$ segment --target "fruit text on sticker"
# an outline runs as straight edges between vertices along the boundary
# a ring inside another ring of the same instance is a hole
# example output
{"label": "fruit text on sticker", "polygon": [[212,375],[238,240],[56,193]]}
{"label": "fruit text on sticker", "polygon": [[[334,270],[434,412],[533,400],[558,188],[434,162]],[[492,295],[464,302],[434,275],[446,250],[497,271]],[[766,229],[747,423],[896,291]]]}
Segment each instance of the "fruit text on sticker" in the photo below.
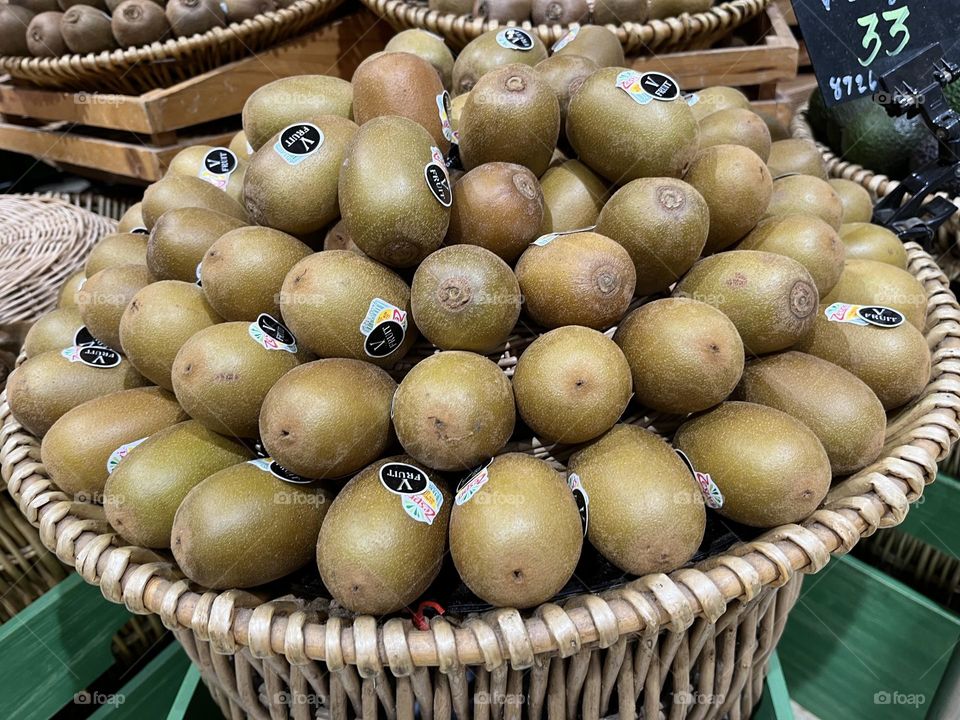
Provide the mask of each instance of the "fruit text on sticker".
{"label": "fruit text on sticker", "polygon": [[581,519],[583,535],[587,535],[589,524],[589,497],[583,485],[580,477],[575,473],[571,473],[568,478],[568,484],[574,497]]}
{"label": "fruit text on sticker", "polygon": [[573,24],[565,35],[558,40],[551,48],[551,52],[555,53],[560,51],[576,38],[580,30],[580,24]]}
{"label": "fruit text on sticker", "polygon": [[262,313],[255,322],[249,325],[248,332],[251,338],[267,350],[283,350],[294,354],[298,351],[295,337],[289,329],[279,321],[268,314]]}
{"label": "fruit text on sticker", "polygon": [[79,362],[90,367],[105,369],[116,367],[120,364],[122,359],[120,354],[112,349],[95,342],[87,345],[67,347],[60,354],[70,362]]}
{"label": "fruit text on sticker", "polygon": [[408,326],[407,313],[395,306],[379,298],[375,298],[371,303],[364,319],[360,325],[360,333],[365,336],[364,350],[367,355],[373,357],[384,357],[396,351],[402,343]]}
{"label": "fruit text on sticker", "polygon": [[315,481],[304,478],[287,470],[269,457],[263,457],[254,459],[247,462],[265,472],[269,473],[280,480],[293,484],[311,484]]}
{"label": "fruit text on sticker", "polygon": [[469,501],[489,480],[489,476],[488,469],[485,467],[468,480],[458,489],[455,499],[455,505],[462,505]]}
{"label": "fruit text on sticker", "polygon": [[680,97],[679,85],[674,79],[662,73],[654,72],[641,73],[635,70],[626,70],[618,74],[615,85],[624,91],[638,104],[646,105],[654,100],[665,101],[672,101]]}
{"label": "fruit text on sticker", "polygon": [[426,488],[421,492],[401,495],[401,501],[403,509],[410,517],[419,522],[432,525],[438,514],[443,503],[443,496],[439,489],[433,482],[428,480]]}
{"label": "fruit text on sticker", "polygon": [[109,457],[106,464],[108,475],[112,473],[123,459],[128,455],[130,451],[148,439],[145,437],[120,446],[120,447],[113,451]]}
{"label": "fruit text on sticker", "polygon": [[828,321],[863,326],[871,325],[883,328],[893,328],[898,327],[906,321],[904,315],[898,311],[884,306],[865,306],[838,302],[830,305],[824,310],[824,314]]}
{"label": "fruit text on sticker", "polygon": [[231,175],[238,165],[238,160],[235,154],[227,148],[217,147],[209,151],[204,157],[197,177],[225,191]]}
{"label": "fruit text on sticker", "polygon": [[722,508],[724,500],[723,496],[719,488],[709,474],[700,472],[695,469],[692,462],[684,452],[678,449],[674,449],[676,453],[687,467],[691,474],[698,484],[706,506],[712,509],[718,509]]}
{"label": "fruit text on sticker", "polygon": [[500,31],[496,37],[496,41],[502,48],[524,51],[530,51],[534,46],[534,42],[533,38],[529,33],[522,29],[514,27],[510,27]]}
{"label": "fruit text on sticker", "polygon": [[282,130],[278,139],[274,146],[274,151],[286,162],[291,165],[296,165],[302,162],[311,154],[317,151],[324,144],[324,135],[320,128],[311,123],[304,122],[291,125]]}
{"label": "fruit text on sticker", "polygon": [[405,512],[416,521],[431,525],[437,516],[443,503],[442,493],[422,469],[407,463],[389,462],[379,468],[379,477],[382,485],[391,492],[401,497],[401,504]]}
{"label": "fruit text on sticker", "polygon": [[[436,99],[442,132],[445,138],[452,143],[459,143],[459,136],[457,132],[453,130],[450,119],[451,109],[451,101],[449,92],[445,90],[436,96]],[[445,165],[445,159],[440,155],[440,163]]]}
{"label": "fruit text on sticker", "polygon": [[446,160],[438,147],[431,147],[432,160],[424,167],[424,176],[429,189],[436,199],[445,207],[450,207],[452,203],[452,190],[446,165]]}

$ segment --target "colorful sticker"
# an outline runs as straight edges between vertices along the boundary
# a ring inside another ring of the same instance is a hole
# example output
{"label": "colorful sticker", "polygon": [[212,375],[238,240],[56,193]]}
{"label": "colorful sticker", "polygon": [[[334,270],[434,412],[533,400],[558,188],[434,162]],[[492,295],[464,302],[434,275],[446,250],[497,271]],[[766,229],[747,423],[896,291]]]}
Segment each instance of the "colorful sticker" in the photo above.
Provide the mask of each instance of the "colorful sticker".
{"label": "colorful sticker", "polygon": [[136,234],[140,234],[149,235],[149,231],[146,227],[142,226],[138,226],[130,230],[130,233]]}
{"label": "colorful sticker", "polygon": [[436,96],[436,100],[443,136],[450,142],[455,144],[459,142],[459,136],[457,132],[453,130],[450,119],[451,109],[451,100],[449,92],[445,90]]}
{"label": "colorful sticker", "polygon": [[324,135],[320,128],[309,122],[291,124],[282,130],[278,139],[274,146],[274,150],[286,162],[291,165],[297,165],[304,161],[309,155],[317,151],[324,143]]}
{"label": "colorful sticker", "polygon": [[126,444],[122,445],[112,452],[107,461],[106,465],[109,475],[113,472],[119,464],[129,453],[133,449],[148,439],[145,437]]}
{"label": "colorful sticker", "polygon": [[531,243],[533,245],[544,246],[561,236],[591,231],[595,229],[595,224],[587,227],[573,230],[556,232],[546,234],[539,237]]}
{"label": "colorful sticker", "polygon": [[552,47],[551,50],[553,53],[557,53],[565,47],[576,38],[580,30],[580,24],[573,24],[565,35],[558,40]]}
{"label": "colorful sticker", "polygon": [[430,525],[434,522],[443,504],[443,494],[422,469],[408,463],[390,462],[380,466],[379,477],[382,485],[389,491],[400,496],[402,509],[414,520]]}
{"label": "colorful sticker", "polygon": [[674,450],[690,471],[699,486],[706,506],[712,509],[721,509],[725,500],[719,488],[708,473],[697,472],[688,456],[682,450],[676,449]]}
{"label": "colorful sticker", "polygon": [[838,302],[832,304],[825,309],[824,313],[828,321],[864,326],[871,325],[883,328],[897,328],[905,322],[905,316],[897,310],[882,306],[864,306]]}
{"label": "colorful sticker", "polygon": [[402,507],[407,514],[416,521],[431,525],[438,515],[443,503],[443,497],[441,491],[432,481],[428,481],[427,487],[423,492],[401,496]]}
{"label": "colorful sticker", "polygon": [[589,497],[585,489],[579,476],[575,473],[571,473],[568,478],[568,484],[576,502],[581,519],[584,538],[587,535],[589,523]]}
{"label": "colorful sticker", "polygon": [[429,189],[436,199],[445,207],[450,207],[452,203],[452,190],[447,171],[445,158],[438,148],[431,147],[432,159],[424,168],[424,176]]}
{"label": "colorful sticker", "polygon": [[532,36],[526,31],[520,28],[514,27],[510,27],[502,30],[496,35],[496,42],[502,47],[506,49],[525,51],[530,51],[534,46],[534,41]]}
{"label": "colorful sticker", "polygon": [[455,498],[455,504],[459,506],[464,504],[473,498],[485,484],[489,481],[488,464],[464,482],[458,488]]}
{"label": "colorful sticker", "polygon": [[395,306],[379,298],[375,298],[371,303],[364,319],[360,325],[360,333],[365,336],[364,351],[368,356],[376,358],[385,357],[396,351],[403,342],[408,326],[407,313]]}
{"label": "colorful sticker", "polygon": [[680,97],[680,91],[678,83],[670,76],[657,72],[649,72],[641,73],[635,70],[625,70],[617,75],[615,85],[626,92],[637,104],[646,105],[654,100],[665,101],[671,101]]}
{"label": "colorful sticker", "polygon": [[70,362],[79,362],[90,367],[104,369],[116,367],[121,363],[122,358],[120,354],[114,350],[98,343],[79,346],[71,346],[61,351],[62,356]]}
{"label": "colorful sticker", "polygon": [[700,96],[694,92],[684,95],[684,99],[685,99],[688,105],[692,107],[700,102]]}
{"label": "colorful sticker", "polygon": [[237,156],[230,150],[224,147],[215,147],[205,154],[198,174],[199,178],[206,181],[222,190],[226,189],[231,175],[238,166]]}
{"label": "colorful sticker", "polygon": [[295,337],[285,325],[268,314],[262,312],[255,322],[250,324],[248,331],[250,336],[259,344],[267,350],[283,350],[294,354],[298,351]]}

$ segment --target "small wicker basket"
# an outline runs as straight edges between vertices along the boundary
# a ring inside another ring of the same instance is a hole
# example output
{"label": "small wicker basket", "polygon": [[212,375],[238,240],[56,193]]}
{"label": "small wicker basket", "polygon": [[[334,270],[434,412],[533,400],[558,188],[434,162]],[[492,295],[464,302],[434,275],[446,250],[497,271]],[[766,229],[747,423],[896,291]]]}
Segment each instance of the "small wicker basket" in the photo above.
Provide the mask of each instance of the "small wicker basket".
{"label": "small wicker basket", "polygon": [[292,5],[197,35],[172,39],[137,48],[128,48],[83,55],[75,54],[52,58],[0,56],[0,73],[38,86],[84,91],[138,95],[150,90],[170,86],[272,46],[301,33],[330,16],[344,0],[297,0]]}
{"label": "small wicker basket", "polygon": [[[617,35],[627,55],[648,54],[652,52],[676,51],[709,45],[762,13],[772,0],[733,0],[716,5],[705,12],[640,23],[628,22],[618,26],[608,25]],[[361,0],[364,4],[398,30],[421,28],[442,36],[453,47],[460,48],[487,31],[518,23],[501,23],[484,19],[429,10],[425,2],[406,0]],[[528,20],[518,25],[534,33],[549,47],[569,31],[570,25],[534,25]]]}
{"label": "small wicker basket", "polygon": [[0,398],[0,472],[25,517],[39,528],[43,543],[113,601],[124,604],[135,613],[159,615],[187,650],[226,716],[259,720],[324,716],[344,720],[349,717],[442,720],[604,717],[616,712],[620,718],[692,718],[747,717],[759,697],[767,662],[799,591],[802,574],[819,572],[833,554],[847,553],[863,535],[898,524],[936,474],[937,464],[960,435],[960,308],[936,262],[915,244],[907,244],[910,270],[925,286],[928,298],[927,339],[933,356],[931,380],[921,397],[889,418],[884,453],[873,465],[834,485],[823,506],[801,523],[780,527],[695,565],[672,573],[645,576],[601,594],[583,594],[524,613],[505,607],[481,614],[435,617],[421,630],[406,619],[344,616],[323,599],[307,601],[290,594],[271,599],[246,591],[210,592],[187,581],[169,558],[141,548],[126,546],[105,521],[102,508],[74,501],[50,482],[39,459],[39,443],[12,418],[4,396]]}

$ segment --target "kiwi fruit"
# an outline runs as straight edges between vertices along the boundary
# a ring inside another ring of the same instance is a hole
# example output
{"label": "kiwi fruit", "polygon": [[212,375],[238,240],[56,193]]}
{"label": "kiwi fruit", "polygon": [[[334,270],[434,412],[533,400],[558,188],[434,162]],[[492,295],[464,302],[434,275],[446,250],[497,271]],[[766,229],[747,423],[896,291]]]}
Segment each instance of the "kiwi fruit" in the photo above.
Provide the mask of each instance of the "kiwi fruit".
{"label": "kiwi fruit", "polygon": [[723,504],[719,511],[724,517],[752,527],[769,528],[802,521],[811,515],[825,498],[831,482],[830,460],[820,441],[810,428],[790,415],[774,408],[747,402],[728,402],[680,426],[673,444],[686,454],[698,472],[709,474],[723,495]]}
{"label": "kiwi fruit", "polygon": [[[382,367],[391,367],[409,351],[417,336],[416,328],[408,316],[410,311],[410,288],[401,278],[380,264],[364,256],[345,250],[327,250],[306,257],[289,271],[282,286],[280,302],[283,318],[303,346],[320,357],[344,357],[371,362]],[[382,313],[377,300],[382,301],[391,312]],[[375,322],[383,314],[383,322]]]}
{"label": "kiwi fruit", "polygon": [[451,125],[452,131],[459,133],[459,129],[460,119],[462,115],[462,110],[470,94],[469,92],[453,97],[450,106],[449,115],[448,115]]}
{"label": "kiwi fruit", "polygon": [[742,92],[734,88],[722,86],[713,86],[696,91],[695,96],[692,100],[691,110],[698,123],[711,114],[725,109],[732,108],[751,109],[750,102]]}
{"label": "kiwi fruit", "polygon": [[102,10],[86,5],[74,5],[65,11],[60,21],[60,29],[63,40],[70,52],[81,54],[95,53],[116,48],[117,44],[112,33],[110,17]]}
{"label": "kiwi fruit", "polygon": [[165,11],[166,16],[174,36],[179,37],[188,37],[206,32],[216,27],[226,27],[225,3],[221,4],[220,0],[167,0]]}
{"label": "kiwi fruit", "polygon": [[112,527],[128,542],[143,547],[165,549],[170,547],[172,527],[177,509],[190,490],[212,474],[252,458],[253,453],[240,443],[217,434],[195,421],[185,421],[165,428],[153,434],[130,451],[107,478],[104,489],[104,512]]}
{"label": "kiwi fruit", "polygon": [[876,305],[892,308],[903,314],[907,321],[921,331],[925,329],[927,308],[927,294],[921,282],[908,272],[891,264],[865,259],[851,259],[846,263],[839,280],[830,293],[823,297],[823,303],[828,304],[837,302],[864,305]]}
{"label": "kiwi fruit", "polygon": [[536,64],[535,69],[551,87],[558,97],[560,113],[560,137],[565,139],[565,129],[568,106],[571,98],[587,77],[599,69],[599,65],[592,59],[574,54],[555,54]]}
{"label": "kiwi fruit", "polygon": [[792,138],[774,142],[771,148],[768,163],[770,171],[774,178],[778,178],[792,174],[799,174],[812,176],[827,181],[827,174],[822,156],[816,145],[810,140]]}
{"label": "kiwi fruit", "polygon": [[741,250],[756,250],[776,253],[790,257],[802,264],[810,273],[813,278],[820,296],[824,297],[833,289],[843,272],[846,252],[838,234],[831,226],[816,216],[797,214],[790,214],[769,218],[763,221],[737,246]]}
{"label": "kiwi fruit", "polygon": [[450,89],[452,82],[452,77],[454,62],[453,54],[442,38],[428,31],[420,29],[409,29],[398,33],[389,40],[384,49],[385,53],[402,52],[411,53],[425,59],[433,65],[440,77],[443,87]]}
{"label": "kiwi fruit", "polygon": [[153,383],[168,390],[173,390],[171,373],[174,360],[181,346],[198,331],[222,321],[207,301],[202,290],[194,284],[171,280],[166,280],[149,284],[137,292],[121,316],[119,331],[120,344],[131,363]]}
{"label": "kiwi fruit", "polygon": [[206,588],[246,588],[264,584],[289,574],[310,562],[323,519],[332,501],[332,494],[320,487],[289,482],[270,470],[270,464],[255,460],[230,466],[211,475],[190,490],[176,512],[171,532],[171,549],[178,566],[188,578]]}
{"label": "kiwi fruit", "polygon": [[607,184],[585,165],[577,160],[568,160],[562,163],[549,168],[543,175],[540,182],[549,218],[549,227],[542,226],[542,232],[563,232],[593,227],[596,223],[607,197]]}
{"label": "kiwi fruit", "polygon": [[279,295],[284,279],[291,268],[313,252],[309,247],[292,236],[271,228],[251,226],[229,231],[214,243],[204,256],[201,266],[202,291],[213,310],[227,321],[254,321],[262,312],[280,317]]}
{"label": "kiwi fruit", "polygon": [[638,403],[644,407],[671,414],[686,414],[703,411],[727,399],[739,382],[744,366],[745,356],[743,343],[736,328],[729,318],[713,306],[688,298],[677,297],[657,300],[639,307],[626,316],[618,328],[614,340],[624,353],[632,375],[634,392]]}
{"label": "kiwi fruit", "polygon": [[261,14],[273,11],[277,9],[277,4],[272,0],[222,0],[225,6],[226,18],[226,23],[240,23]]}
{"label": "kiwi fruit", "polygon": [[[300,350],[288,331],[277,319],[262,315],[256,322],[229,322],[212,325],[198,331],[183,343],[175,357],[171,371],[173,388],[178,400],[188,414],[212,430],[229,436],[249,438],[257,437],[260,408],[267,393],[274,383],[287,372],[308,359],[307,353]],[[276,336],[292,342],[270,343],[267,328]]]}
{"label": "kiwi fruit", "polygon": [[359,249],[349,236],[341,219],[330,228],[324,237],[322,250],[347,250],[363,255],[362,251]]}
{"label": "kiwi fruit", "polygon": [[649,0],[594,0],[592,8],[592,21],[597,25],[620,25],[627,22],[642,23],[646,22],[649,16],[650,8]]}
{"label": "kiwi fruit", "polygon": [[[407,456],[397,456],[378,460],[351,479],[335,498],[323,522],[316,545],[317,564],[322,580],[334,599],[352,612],[377,616],[395,612],[412,605],[430,586],[441,570],[447,542],[447,528],[453,500],[438,480]],[[402,492],[412,488],[419,489],[419,518],[410,512]],[[376,517],[377,532],[371,533],[358,518]],[[416,558],[417,562],[396,562],[402,557]],[[430,516],[423,508],[430,508]]]}
{"label": "kiwi fruit", "polygon": [[[587,22],[590,14],[590,7],[586,0],[533,0],[531,10],[533,23],[539,25],[564,25]],[[479,2],[491,2],[491,0],[476,0]]]}
{"label": "kiwi fruit", "polygon": [[458,15],[467,15],[471,14],[474,0],[428,0],[428,9],[443,13],[450,13]]}
{"label": "kiwi fruit", "polygon": [[55,309],[44,314],[32,324],[24,339],[22,349],[27,358],[52,350],[59,350],[71,346],[78,330],[82,327],[83,323],[78,309],[75,305]]}
{"label": "kiwi fruit", "polygon": [[37,57],[59,57],[69,52],[61,32],[61,20],[64,14],[60,12],[51,11],[39,13],[31,19],[27,28],[26,40],[30,55]]}
{"label": "kiwi fruit", "polygon": [[713,253],[727,248],[742,238],[755,227],[767,210],[771,199],[773,184],[769,171],[759,156],[748,148],[738,145],[716,145],[703,149],[697,156],[683,179],[702,195],[708,205],[710,219],[708,237],[705,248],[705,253]]}
{"label": "kiwi fruit", "polygon": [[80,359],[75,353],[69,358],[68,344],[33,356],[18,367],[8,378],[6,388],[8,401],[13,415],[26,430],[37,437],[42,437],[56,421],[68,411],[89,400],[122,390],[144,386],[148,383],[131,364],[114,353],[111,358],[118,364],[97,366]]}
{"label": "kiwi fruit", "polygon": [[145,189],[142,207],[142,213],[147,228],[152,229],[159,217],[169,210],[177,208],[202,208],[225,214],[247,223],[247,214],[244,208],[235,200],[215,186],[199,178],[179,175],[169,175]]}
{"label": "kiwi fruit", "polygon": [[230,230],[242,227],[246,224],[235,217],[212,210],[194,207],[172,208],[159,217],[150,232],[147,247],[146,262],[152,276],[158,279],[178,280],[191,283],[198,281],[198,266],[207,250],[217,239]]}
{"label": "kiwi fruit", "polygon": [[730,144],[743,146],[753,150],[765,163],[769,157],[772,142],[770,132],[765,122],[755,112],[742,108],[728,108],[708,115],[699,123],[700,131],[700,149],[712,146]]}
{"label": "kiwi fruit", "polygon": [[[469,170],[482,164],[495,161],[516,163],[527,167],[539,178],[547,169],[559,136],[560,111],[557,96],[549,84],[531,67],[516,62],[490,71],[477,82],[463,109],[459,124],[460,152],[465,169]],[[505,137],[512,138],[510,143],[502,142]]]}
{"label": "kiwi fruit", "polygon": [[57,303],[57,307],[61,308],[77,306],[77,293],[79,289],[86,281],[86,275],[82,270],[68,277],[62,286],[58,294]]}
{"label": "kiwi fruit", "polygon": [[170,31],[170,25],[164,12],[164,8],[151,0],[124,0],[113,13],[111,20],[112,31],[117,41],[121,47],[138,47],[162,40]]}
{"label": "kiwi fruit", "polygon": [[537,236],[544,217],[544,199],[542,189],[535,175],[528,168],[512,163],[494,162],[480,165],[466,173],[455,185],[446,240],[448,244],[464,243],[485,248],[512,264]]}
{"label": "kiwi fruit", "polygon": [[7,3],[11,6],[18,6],[26,9],[36,14],[47,12],[61,11],[63,9],[58,0],[12,0]]}
{"label": "kiwi fruit", "polygon": [[247,98],[242,111],[242,126],[252,150],[257,150],[289,125],[323,115],[336,115],[348,119],[352,119],[352,87],[349,82],[339,78],[325,75],[299,75],[278,79],[259,88]]}
{"label": "kiwi fruit", "polygon": [[27,56],[32,55],[28,38],[28,29],[34,17],[34,12],[24,7],[16,5],[5,4],[0,6],[0,55],[7,56]]}
{"label": "kiwi fruit", "polygon": [[127,233],[137,231],[142,232],[146,230],[144,221],[141,214],[142,202],[137,202],[129,207],[124,213],[118,222],[116,230],[117,233]]}
{"label": "kiwi fruit", "polygon": [[[228,148],[198,145],[183,149],[171,160],[166,174],[199,177],[225,192],[238,203],[243,204],[243,186],[247,162],[237,157],[235,164],[230,156]],[[226,184],[222,185],[221,175],[227,175]],[[226,172],[219,171],[232,165],[233,169]],[[216,182],[208,173],[216,172]],[[152,4],[151,0],[142,1]],[[212,170],[216,166],[216,171]]]}
{"label": "kiwi fruit", "polygon": [[534,34],[521,28],[512,27],[491,30],[470,41],[458,55],[453,68],[453,94],[458,95],[469,91],[489,72],[502,66],[521,63],[532,67],[547,57],[547,49],[541,40]]}
{"label": "kiwi fruit", "polygon": [[122,390],[92,399],[69,410],[52,425],[42,439],[40,457],[47,473],[59,489],[71,495],[89,500],[97,500],[102,494],[109,471],[108,462],[113,454],[123,446],[145,438],[164,428],[188,419],[172,394],[155,386]]}
{"label": "kiwi fruit", "polygon": [[699,192],[686,182],[670,178],[642,178],[630,182],[619,189],[604,205],[597,220],[595,231],[614,240],[626,249],[633,262],[636,274],[636,295],[645,296],[665,290],[682,276],[700,256],[706,243],[710,221],[707,203]]}
{"label": "kiwi fruit", "polygon": [[384,370],[359,360],[332,358],[307,363],[295,368],[279,379],[266,395],[261,409],[259,424],[262,443],[271,456],[286,469],[303,477],[319,479],[343,477],[359,470],[385,453],[394,441],[391,423],[391,405],[397,384]]}
{"label": "kiwi fruit", "polygon": [[[554,45],[554,57],[583,57],[592,61],[599,67],[622,67],[625,63],[623,47],[615,33],[599,24],[595,25],[582,25],[577,28],[571,28],[566,36]],[[562,47],[555,49],[562,43]]]}
{"label": "kiwi fruit", "polygon": [[824,304],[818,312],[812,329],[795,348],[833,363],[852,373],[870,387],[888,411],[903,406],[921,393],[930,379],[931,363],[930,350],[922,333],[909,322],[894,328],[883,328],[870,325],[864,326],[827,320]]}
{"label": "kiwi fruit", "polygon": [[818,216],[838,231],[842,221],[843,206],[838,195],[826,181],[809,175],[797,174],[779,178],[773,182],[769,205],[764,217],[798,213]]}
{"label": "kiwi fruit", "polygon": [[452,507],[450,519],[450,551],[457,571],[468,588],[484,601],[494,606],[522,608],[534,607],[553,598],[571,578],[579,559],[583,542],[583,528],[576,502],[561,473],[544,461],[522,453],[509,453],[495,458],[492,463],[462,486]]}
{"label": "kiwi fruit", "polygon": [[583,443],[598,437],[610,429],[621,417],[630,399],[632,386],[630,368],[623,353],[612,340],[595,330],[579,326],[567,326],[552,330],[537,338],[520,356],[513,379],[516,402],[519,414],[540,440],[549,443],[574,444]]}
{"label": "kiwi fruit", "polygon": [[110,11],[110,7],[105,0],[59,0],[59,5],[60,9],[65,11],[74,6],[79,5],[85,5],[95,8],[104,12]]}
{"label": "kiwi fruit", "polygon": [[687,467],[668,443],[647,429],[621,423],[599,440],[571,457],[568,468],[578,478],[589,501],[588,536],[591,544],[606,558],[623,571],[636,575],[669,572],[687,563],[699,548],[705,531],[706,513],[700,489]]}
{"label": "kiwi fruit", "polygon": [[365,254],[392,267],[413,267],[441,245],[448,227],[452,194],[445,168],[433,155],[433,139],[424,128],[407,118],[392,116],[376,117],[362,126],[347,149],[339,178],[340,209],[347,233]]}
{"label": "kiwi fruit", "polygon": [[407,453],[430,468],[440,470],[466,470],[498,453],[506,444],[513,432],[516,416],[513,391],[510,381],[496,364],[483,356],[461,351],[444,351],[431,356],[416,364],[401,382],[393,401],[393,422],[399,441]]}
{"label": "kiwi fruit", "polygon": [[422,126],[433,137],[433,142],[445,155],[450,147],[450,139],[444,135],[438,102],[442,103],[444,88],[436,69],[427,60],[410,53],[391,52],[374,54],[362,62],[353,75],[353,111],[357,124],[361,126],[375,117],[393,115],[405,117]]}
{"label": "kiwi fruit", "polygon": [[813,278],[803,265],[788,257],[768,252],[736,249],[699,260],[676,286],[673,296],[690,298],[713,305],[729,317],[738,330],[747,354],[760,355],[785,349],[802,339],[812,328],[817,316],[818,294]]}
{"label": "kiwi fruit", "polygon": [[85,274],[89,277],[108,267],[129,264],[146,264],[148,237],[140,233],[114,233],[105,236],[98,241],[89,254],[84,269]]}
{"label": "kiwi fruit", "polygon": [[427,257],[414,273],[411,289],[411,309],[415,323],[426,339],[442,350],[464,350],[482,353],[489,352],[503,345],[512,333],[521,310],[521,297],[519,284],[511,268],[495,254],[481,247],[470,245],[456,245],[439,249]]}
{"label": "kiwi fruit", "polygon": [[530,0],[475,0],[472,7],[472,13],[474,17],[497,21],[504,24],[512,21],[520,23],[530,18],[532,6],[536,4],[536,0],[532,4]]}
{"label": "kiwi fruit", "polygon": [[808,426],[822,443],[830,460],[833,475],[847,475],[866,467],[878,457],[883,447],[886,427],[886,417],[883,406],[873,391],[853,374],[823,359],[801,352],[786,352],[751,362],[746,368],[736,394],[737,399],[769,406],[787,413]]}
{"label": "kiwi fruit", "polygon": [[247,141],[245,132],[241,130],[234,135],[228,146],[229,148],[240,160],[249,161],[253,154],[253,149]]}
{"label": "kiwi fruit", "polygon": [[700,130],[687,102],[680,97],[667,101],[654,100],[644,105],[638,104],[623,90],[617,87],[617,76],[625,70],[619,66],[600,69],[585,80],[570,102],[567,113],[566,134],[580,161],[612,183],[624,183],[640,177],[681,177],[697,154]]}
{"label": "kiwi fruit", "polygon": [[554,328],[566,325],[580,325],[600,330],[613,326],[623,317],[634,294],[636,275],[630,256],[624,248],[611,239],[593,232],[579,232],[555,237],[544,244],[532,244],[521,257],[516,267],[516,272],[524,298],[526,312],[534,321],[547,328]]}
{"label": "kiwi fruit", "polygon": [[873,213],[873,203],[870,193],[859,184],[849,180],[836,178],[827,181],[840,199],[842,207],[842,223],[870,223]]}
{"label": "kiwi fruit", "polygon": [[843,224],[840,229],[839,236],[846,249],[846,258],[852,259],[872,260],[889,264],[902,269],[907,269],[908,257],[902,242],[896,234],[884,227],[867,222],[853,222]]}
{"label": "kiwi fruit", "polygon": [[137,293],[151,282],[148,269],[143,265],[128,264],[109,267],[88,278],[77,294],[79,310],[85,325],[93,336],[101,342],[117,351],[121,350],[120,334],[119,334],[121,318],[129,303]]}

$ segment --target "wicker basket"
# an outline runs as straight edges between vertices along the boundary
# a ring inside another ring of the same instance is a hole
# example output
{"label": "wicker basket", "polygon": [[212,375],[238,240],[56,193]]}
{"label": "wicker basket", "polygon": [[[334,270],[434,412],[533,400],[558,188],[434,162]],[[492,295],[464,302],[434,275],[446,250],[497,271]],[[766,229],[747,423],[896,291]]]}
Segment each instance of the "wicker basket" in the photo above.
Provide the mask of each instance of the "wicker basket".
{"label": "wicker basket", "polygon": [[11,56],[0,57],[0,73],[40,86],[93,92],[138,95],[155,88],[167,87],[265,49],[300,33],[330,16],[344,0],[298,0],[289,6],[197,35],[172,39],[137,48],[119,49],[84,55],[75,54],[52,58],[17,57]]}
{"label": "wicker basket", "polygon": [[[706,46],[726,35],[763,12],[771,0],[733,0],[716,5],[705,12],[693,14],[686,13],[678,17],[639,23],[628,22],[618,26],[607,26],[617,34],[627,56]],[[487,31],[518,23],[501,23],[484,19],[429,10],[425,2],[413,2],[406,0],[361,0],[364,4],[398,30],[421,28],[443,36],[452,47],[460,48]],[[570,25],[534,25],[528,20],[518,25],[534,33],[549,47],[568,32]]]}
{"label": "wicker basket", "polygon": [[[820,150],[830,177],[846,179],[860,184],[876,198],[883,198],[899,186],[900,182],[884,175],[876,173],[859,165],[845,161],[833,152],[830,147],[818,141],[806,119],[807,107],[805,103],[796,113],[791,123],[791,132],[794,137],[813,141]],[[955,216],[941,227],[933,249],[933,254],[941,268],[952,281],[960,277],[960,258],[958,244],[960,240],[960,216]],[[953,200],[960,207],[960,197]]]}
{"label": "wicker basket", "polygon": [[746,717],[759,697],[766,664],[800,588],[801,573],[818,573],[834,553],[847,553],[862,536],[899,523],[936,473],[936,465],[960,434],[960,309],[935,261],[915,244],[908,244],[909,267],[928,292],[928,340],[933,356],[931,380],[921,397],[889,419],[884,453],[875,463],[833,487],[823,506],[802,523],[779,527],[690,568],[643,577],[599,595],[586,594],[523,613],[507,608],[461,617],[434,617],[423,630],[402,618],[345,617],[323,600],[304,601],[290,595],[270,599],[245,591],[208,592],[184,579],[168,557],[125,544],[107,525],[101,508],[72,501],[49,480],[39,459],[39,443],[11,417],[4,397],[0,399],[0,472],[25,517],[39,528],[43,542],[112,600],[142,614],[156,613],[186,648],[225,714],[233,718],[308,718],[320,713],[335,719],[388,717],[397,720],[459,718],[600,718],[616,711],[621,719],[658,717],[662,707],[668,718]]}

